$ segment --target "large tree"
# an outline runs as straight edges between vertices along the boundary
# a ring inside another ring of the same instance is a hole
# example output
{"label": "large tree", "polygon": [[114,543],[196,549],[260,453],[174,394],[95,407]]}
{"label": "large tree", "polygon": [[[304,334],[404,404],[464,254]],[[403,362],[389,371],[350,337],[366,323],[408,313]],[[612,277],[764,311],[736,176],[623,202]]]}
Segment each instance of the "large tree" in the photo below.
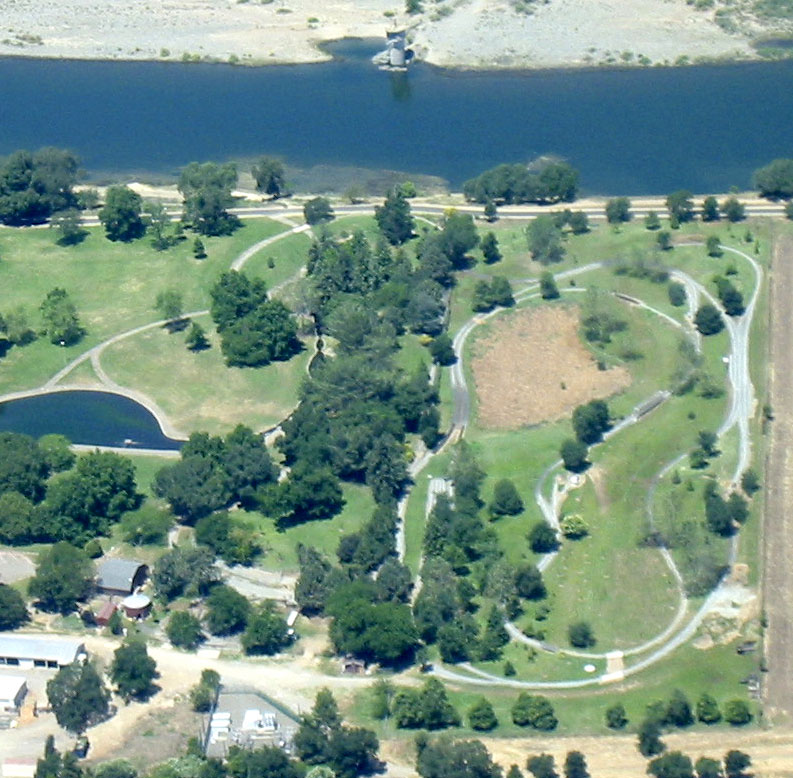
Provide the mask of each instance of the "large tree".
{"label": "large tree", "polygon": [[20,593],[16,590],[4,584],[0,584],[0,631],[12,630],[16,629],[29,620],[29,616],[25,602]]}
{"label": "large tree", "polygon": [[603,435],[610,427],[610,416],[607,404],[602,400],[593,400],[586,404],[576,407],[573,413],[572,422],[577,439],[581,442],[590,445],[600,441]]}
{"label": "large tree", "polygon": [[112,186],[107,189],[105,197],[105,205],[99,212],[99,219],[105,229],[106,235],[110,241],[117,241],[128,242],[141,237],[145,234],[146,226],[142,216],[142,197],[127,186]]}
{"label": "large tree", "polygon": [[253,166],[251,172],[255,182],[257,191],[270,195],[275,199],[286,193],[285,176],[285,172],[283,164],[277,159],[270,157],[261,157]]}
{"label": "large tree", "polygon": [[532,259],[543,264],[549,264],[561,261],[565,253],[562,243],[561,231],[556,224],[554,217],[550,215],[543,215],[535,218],[527,228],[527,234],[528,246]]}
{"label": "large tree", "polygon": [[45,456],[34,439],[27,435],[20,433],[0,431],[0,494],[11,491],[17,492],[34,501],[39,501],[44,494],[46,478],[49,472]]}
{"label": "large tree", "polygon": [[283,616],[276,612],[273,603],[268,601],[249,616],[246,629],[241,638],[242,647],[247,655],[270,655],[278,652],[289,644],[290,638],[286,621]]}
{"label": "large tree", "polygon": [[103,682],[93,662],[75,662],[59,669],[58,673],[47,684],[47,696],[59,725],[73,733],[81,733],[88,727],[108,717],[109,711],[110,694]]}
{"label": "large tree", "polygon": [[44,324],[44,331],[51,343],[66,346],[70,346],[77,342],[82,336],[84,331],[80,325],[76,309],[68,294],[64,289],[57,287],[48,292],[40,307],[40,310]]}
{"label": "large tree", "polygon": [[204,235],[228,235],[240,225],[239,218],[227,212],[234,202],[232,191],[237,182],[237,169],[234,163],[219,164],[212,162],[201,163],[192,162],[182,170],[177,187],[184,198],[184,211],[183,220],[196,231]]}
{"label": "large tree", "polygon": [[207,600],[208,611],[207,616],[207,625],[211,633],[215,635],[228,635],[241,632],[246,627],[251,610],[250,602],[241,594],[229,586],[221,584],[213,588]]}
{"label": "large tree", "polygon": [[94,572],[93,564],[85,553],[66,542],[58,542],[39,555],[35,576],[29,583],[29,592],[44,610],[68,613],[76,607],[77,602],[86,598],[91,589]]}
{"label": "large tree", "polygon": [[444,217],[440,235],[441,247],[455,268],[460,268],[464,266],[465,259],[467,252],[475,248],[479,243],[479,235],[471,215],[453,210]]}
{"label": "large tree", "polygon": [[413,233],[414,222],[411,212],[410,205],[399,187],[395,187],[387,196],[383,205],[375,207],[375,218],[380,230],[389,242],[394,245],[400,245],[409,239]]}
{"label": "large tree", "polygon": [[297,325],[291,313],[281,300],[273,299],[261,303],[254,311],[240,319],[221,332],[221,349],[229,366],[259,366],[268,364],[273,361],[285,361],[299,352],[302,347],[297,335]]}
{"label": "large tree", "polygon": [[691,192],[687,190],[677,190],[666,197],[666,205],[671,218],[676,220],[681,223],[692,220],[694,213],[694,206]]}
{"label": "large tree", "polygon": [[118,694],[127,702],[133,699],[138,700],[146,700],[155,693],[156,688],[153,682],[158,676],[155,662],[148,654],[145,643],[137,640],[131,640],[121,645],[114,653],[114,657],[110,669],[110,675]]}
{"label": "large tree", "polygon": [[780,158],[773,161],[767,165],[755,171],[754,176],[754,182],[759,191],[761,196],[771,198],[793,198],[793,159]]}

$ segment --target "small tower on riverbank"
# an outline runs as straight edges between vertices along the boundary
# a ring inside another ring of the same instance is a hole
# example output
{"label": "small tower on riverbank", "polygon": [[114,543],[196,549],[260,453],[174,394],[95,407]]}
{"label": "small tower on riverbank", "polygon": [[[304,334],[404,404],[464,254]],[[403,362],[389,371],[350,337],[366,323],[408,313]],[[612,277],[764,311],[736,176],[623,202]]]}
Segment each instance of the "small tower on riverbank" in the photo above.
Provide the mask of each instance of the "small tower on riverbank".
{"label": "small tower on riverbank", "polygon": [[407,46],[406,41],[406,29],[386,31],[386,49],[373,57],[373,62],[378,65],[381,69],[402,71],[406,70],[407,65],[412,57],[413,53]]}

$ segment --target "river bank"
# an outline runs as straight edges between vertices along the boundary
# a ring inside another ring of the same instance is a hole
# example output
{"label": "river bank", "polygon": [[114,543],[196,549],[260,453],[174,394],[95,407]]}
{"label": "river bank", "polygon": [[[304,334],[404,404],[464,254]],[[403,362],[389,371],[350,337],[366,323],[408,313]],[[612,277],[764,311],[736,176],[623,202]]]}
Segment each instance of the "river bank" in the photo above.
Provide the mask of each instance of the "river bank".
{"label": "river bank", "polygon": [[737,7],[718,17],[714,8],[698,10],[684,0],[627,0],[618,4],[611,0],[552,0],[548,1],[464,0],[460,2],[424,0],[418,13],[408,16],[402,0],[337,0],[329,5],[310,0],[167,0],[156,3],[118,3],[113,0],[15,0],[3,5],[4,27],[0,55],[73,59],[185,61],[210,61],[252,65],[322,62],[332,57],[320,44],[348,37],[384,39],[386,29],[409,26],[414,48],[423,61],[447,68],[526,69],[604,65],[684,64],[701,61],[748,60],[759,58],[751,42],[763,37],[791,34],[790,22],[757,18]]}

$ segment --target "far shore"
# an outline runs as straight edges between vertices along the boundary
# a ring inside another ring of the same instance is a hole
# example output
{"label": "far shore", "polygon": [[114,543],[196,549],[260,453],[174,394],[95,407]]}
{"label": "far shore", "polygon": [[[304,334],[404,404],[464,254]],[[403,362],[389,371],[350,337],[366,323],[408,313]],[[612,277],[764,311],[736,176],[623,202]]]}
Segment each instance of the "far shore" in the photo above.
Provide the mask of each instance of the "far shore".
{"label": "far shore", "polygon": [[[418,60],[444,68],[484,70],[535,70],[553,68],[671,66],[718,62],[744,62],[792,55],[793,21],[753,17],[734,11],[699,9],[684,0],[623,0],[616,15],[613,0],[547,0],[542,3],[526,3],[524,10],[496,0],[478,0],[439,7],[437,0],[421,0],[419,13],[406,14],[405,0],[337,0],[332,4],[320,4],[313,0],[165,0],[142,7],[110,0],[16,0],[3,8],[3,31],[0,37],[0,56],[109,61],[210,62],[252,66],[327,62],[333,57],[325,48],[329,42],[350,38],[385,40],[387,30],[404,29]],[[734,14],[726,23],[724,13]]]}

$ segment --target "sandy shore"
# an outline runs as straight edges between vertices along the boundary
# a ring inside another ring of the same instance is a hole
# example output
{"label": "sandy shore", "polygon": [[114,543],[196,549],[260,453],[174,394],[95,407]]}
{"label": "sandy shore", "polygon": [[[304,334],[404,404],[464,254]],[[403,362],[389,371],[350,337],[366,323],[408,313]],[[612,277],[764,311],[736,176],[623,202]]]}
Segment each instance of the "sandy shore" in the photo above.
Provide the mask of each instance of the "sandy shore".
{"label": "sandy shore", "polygon": [[668,64],[705,59],[742,59],[756,57],[750,41],[764,35],[785,33],[784,24],[759,20],[746,11],[753,0],[735,0],[726,18],[720,5],[698,11],[684,0],[422,0],[423,12],[407,17],[403,0],[230,0],[6,0],[2,4],[0,55],[101,59],[181,60],[188,58],[252,64],[314,62],[329,58],[317,46],[325,41],[346,37],[383,37],[387,28],[410,25],[410,39],[421,58],[434,64],[455,67],[558,67],[600,64]]}

